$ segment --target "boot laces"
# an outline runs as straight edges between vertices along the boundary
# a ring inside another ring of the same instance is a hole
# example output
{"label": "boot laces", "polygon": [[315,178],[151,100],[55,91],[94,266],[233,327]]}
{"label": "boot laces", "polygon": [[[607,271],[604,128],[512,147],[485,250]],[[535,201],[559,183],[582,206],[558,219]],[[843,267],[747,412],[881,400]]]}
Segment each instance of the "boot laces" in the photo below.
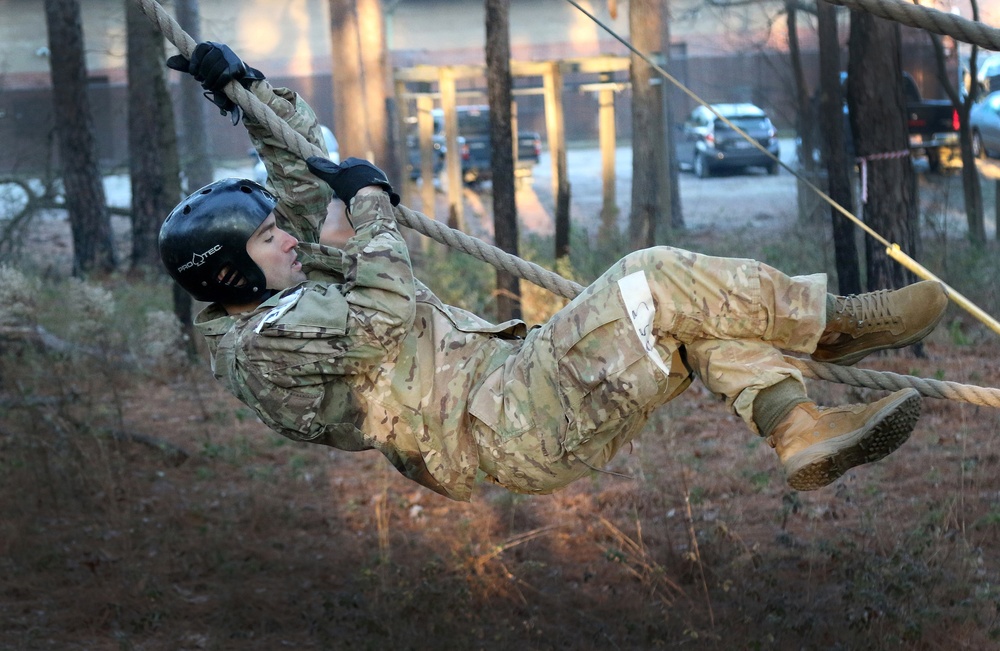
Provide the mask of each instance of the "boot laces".
{"label": "boot laces", "polygon": [[889,296],[890,290],[879,290],[879,291],[857,295],[851,295],[843,297],[838,297],[837,310],[838,317],[846,317],[854,321],[857,327],[878,326],[895,321],[899,318],[891,312]]}

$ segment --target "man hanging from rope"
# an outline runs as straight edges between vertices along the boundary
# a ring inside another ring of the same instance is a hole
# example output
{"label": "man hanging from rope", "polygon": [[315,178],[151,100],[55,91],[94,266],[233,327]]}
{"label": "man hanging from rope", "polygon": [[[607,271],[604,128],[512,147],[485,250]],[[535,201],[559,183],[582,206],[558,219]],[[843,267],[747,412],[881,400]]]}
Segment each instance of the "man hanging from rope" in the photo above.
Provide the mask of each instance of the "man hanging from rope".
{"label": "man hanging from rope", "polygon": [[[444,304],[412,274],[408,251],[393,216],[398,199],[384,173],[369,162],[350,158],[339,166],[319,157],[304,161],[283,147],[263,126],[248,116],[244,122],[268,169],[268,190],[245,178],[220,180],[188,196],[167,217],[160,233],[160,254],[170,275],[197,299],[211,303],[195,321],[211,348],[214,374],[274,430],[295,440],[323,444],[350,451],[378,449],[407,477],[452,499],[470,500],[477,471],[514,492],[549,493],[603,466],[638,433],[652,411],[680,393],[695,375],[774,447],[792,488],[811,491],[831,483],[852,467],[883,458],[906,441],[919,416],[920,398],[915,389],[904,389],[872,403],[821,408],[808,399],[800,372],[784,360],[781,350],[800,352],[829,363],[851,365],[874,351],[914,344],[934,329],[948,304],[941,284],[924,281],[900,290],[841,297],[826,293],[824,274],[791,277],[754,260],[711,257],[663,246],[635,252],[623,258],[544,325],[528,330],[520,320],[493,325],[470,313]],[[225,44],[200,43],[188,59],[173,56],[167,65],[192,74],[222,111],[238,110],[221,90],[231,79],[239,82],[315,145],[323,142],[315,115],[305,102],[289,89],[272,88],[259,71],[247,67]],[[356,230],[342,250],[329,247],[325,217],[333,199]]]}

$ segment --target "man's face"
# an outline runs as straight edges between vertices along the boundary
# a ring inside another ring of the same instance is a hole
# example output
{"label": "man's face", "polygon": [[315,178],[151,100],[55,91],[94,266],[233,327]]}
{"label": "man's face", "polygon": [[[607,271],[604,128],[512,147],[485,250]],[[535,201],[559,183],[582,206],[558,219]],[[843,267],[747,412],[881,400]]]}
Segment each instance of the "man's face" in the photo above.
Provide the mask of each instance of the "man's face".
{"label": "man's face", "polygon": [[273,213],[265,219],[248,241],[246,247],[249,255],[265,274],[268,289],[279,290],[286,289],[306,280],[301,264],[297,259],[297,253],[294,248],[298,242],[294,237],[277,227]]}

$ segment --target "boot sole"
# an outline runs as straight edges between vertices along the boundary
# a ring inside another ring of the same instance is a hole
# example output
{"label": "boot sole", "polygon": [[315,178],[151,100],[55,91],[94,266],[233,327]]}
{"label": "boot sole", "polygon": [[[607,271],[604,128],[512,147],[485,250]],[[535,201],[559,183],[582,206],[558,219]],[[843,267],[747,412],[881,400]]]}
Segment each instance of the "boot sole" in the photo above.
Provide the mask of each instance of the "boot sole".
{"label": "boot sole", "polygon": [[788,475],[787,482],[793,488],[800,491],[816,490],[828,485],[854,467],[881,459],[897,449],[908,439],[920,415],[921,402],[919,393],[914,389],[902,390],[898,399],[888,403],[862,428],[812,446],[789,459],[785,464]]}

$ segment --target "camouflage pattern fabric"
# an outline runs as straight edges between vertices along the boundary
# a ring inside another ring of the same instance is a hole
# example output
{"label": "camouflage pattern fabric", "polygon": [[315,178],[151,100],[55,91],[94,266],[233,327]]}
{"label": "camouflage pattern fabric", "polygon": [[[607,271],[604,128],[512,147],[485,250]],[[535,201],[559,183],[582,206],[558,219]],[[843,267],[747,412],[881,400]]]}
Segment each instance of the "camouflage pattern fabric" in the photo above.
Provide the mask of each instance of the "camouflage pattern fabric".
{"label": "camouflage pattern fabric", "polygon": [[[443,303],[412,275],[408,251],[384,192],[357,196],[350,207],[356,233],[341,251],[316,245],[330,189],[309,174],[303,163],[249,123],[250,134],[265,156],[271,185],[281,198],[276,209],[280,226],[303,241],[299,249],[309,281],[271,297],[252,312],[231,316],[219,305],[208,306],[195,321],[212,349],[214,374],[272,429],[293,439],[351,450],[378,449],[404,475],[452,499],[469,500],[478,470],[513,491],[545,494],[603,465],[640,430],[650,412],[680,392],[690,380],[683,353],[710,390],[725,396],[752,428],[752,400],[757,391],[799,372],[785,364],[778,349],[811,352],[825,322],[825,277],[790,278],[755,261],[715,258],[664,247],[633,253],[613,267],[545,325],[529,331],[520,320],[497,325]],[[311,109],[290,91],[278,89],[271,103],[278,114],[316,143],[319,135]]]}
{"label": "camouflage pattern fabric", "polygon": [[534,493],[549,493],[602,466],[641,429],[651,412],[672,397],[684,368],[668,363],[682,348],[705,386],[724,397],[753,429],[752,402],[758,391],[791,376],[801,380],[800,372],[786,363],[779,349],[802,352],[814,350],[825,321],[825,276],[791,278],[757,261],[712,257],[665,247],[634,252],[619,262],[543,326],[531,332],[519,351],[492,373],[472,396],[472,413],[484,471],[512,490]]}

